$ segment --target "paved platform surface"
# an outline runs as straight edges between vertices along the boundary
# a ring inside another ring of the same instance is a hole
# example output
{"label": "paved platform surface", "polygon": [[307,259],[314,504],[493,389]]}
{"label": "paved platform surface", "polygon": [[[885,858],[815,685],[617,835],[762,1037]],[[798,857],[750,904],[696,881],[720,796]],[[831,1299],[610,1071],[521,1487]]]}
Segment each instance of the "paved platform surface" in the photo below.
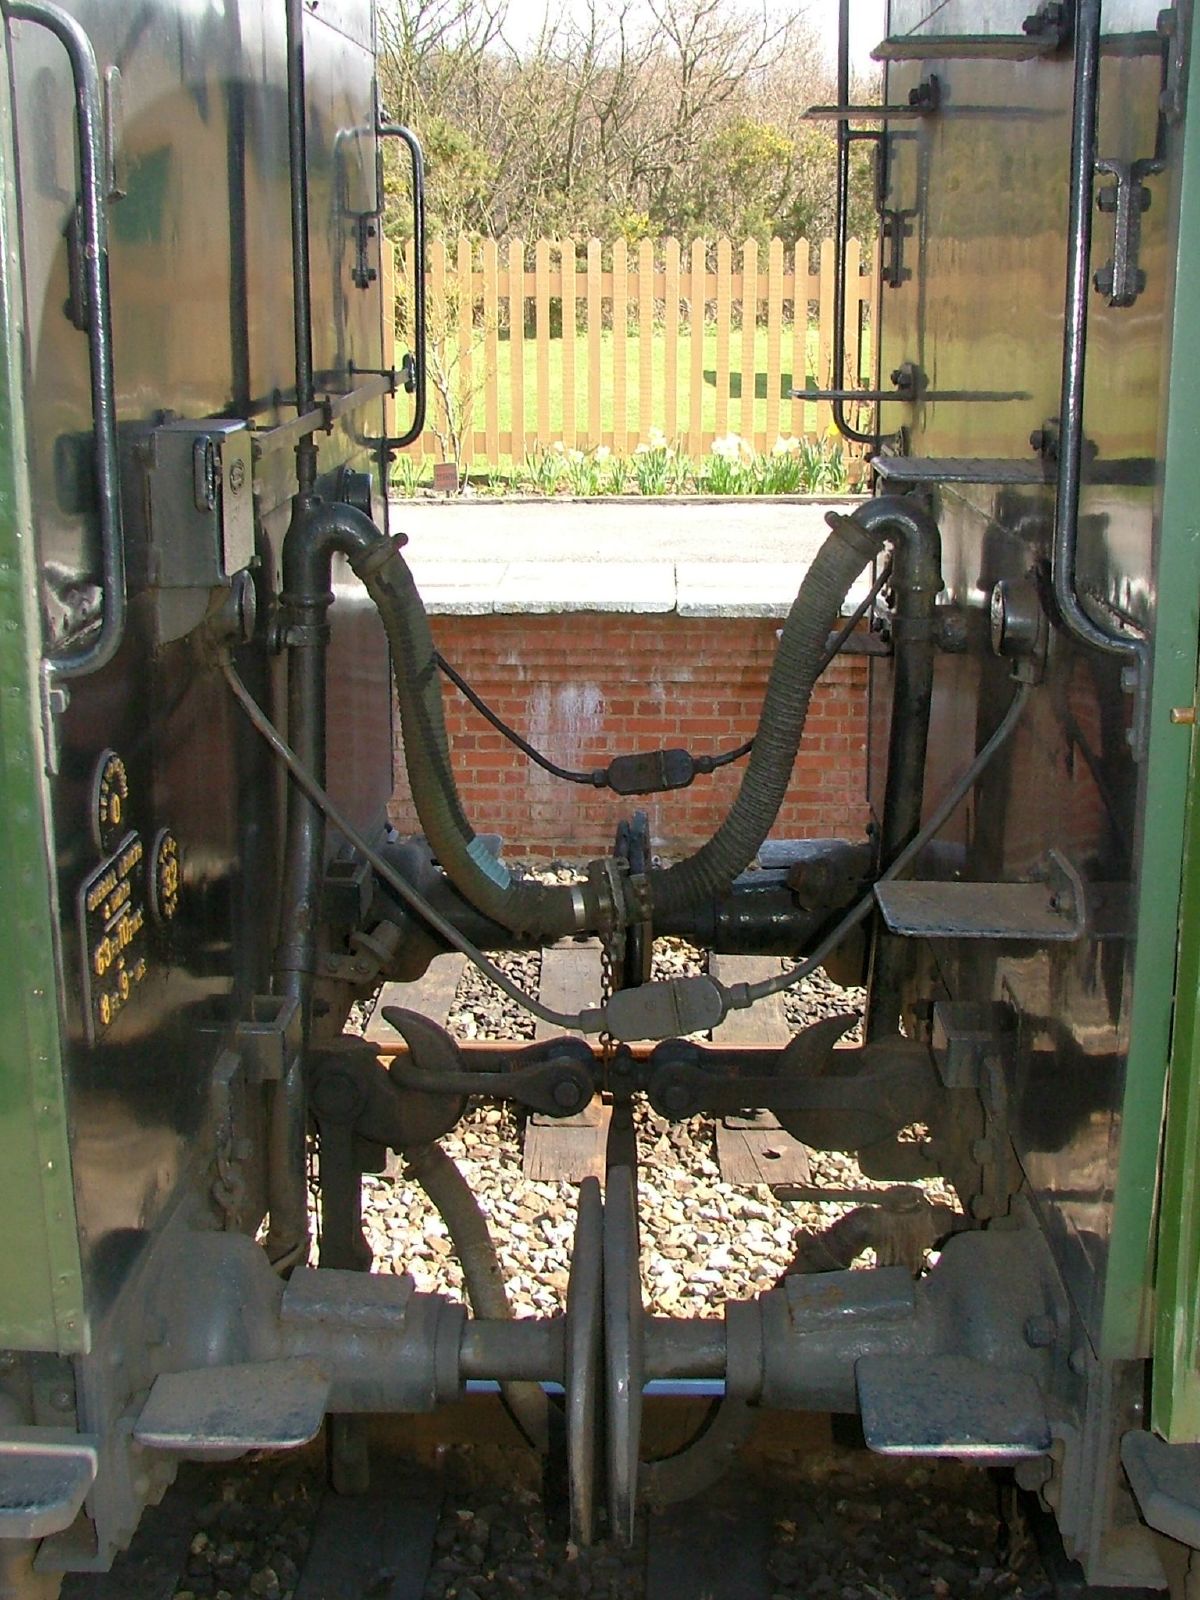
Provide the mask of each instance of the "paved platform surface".
{"label": "paved platform surface", "polygon": [[[436,613],[675,612],[684,616],[784,616],[827,530],[826,512],[853,510],[856,498],[834,499],[650,502],[639,500],[395,500],[391,507],[391,528],[409,534],[406,555],[428,609]],[[851,610],[870,582],[864,574],[847,599]]]}

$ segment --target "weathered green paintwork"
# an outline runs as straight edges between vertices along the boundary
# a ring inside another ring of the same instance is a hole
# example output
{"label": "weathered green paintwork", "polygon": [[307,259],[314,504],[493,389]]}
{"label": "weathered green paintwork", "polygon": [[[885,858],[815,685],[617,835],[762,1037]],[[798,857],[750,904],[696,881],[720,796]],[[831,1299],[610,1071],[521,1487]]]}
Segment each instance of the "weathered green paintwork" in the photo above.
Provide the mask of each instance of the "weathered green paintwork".
{"label": "weathered green paintwork", "polygon": [[1172,1443],[1200,1442],[1200,1328],[1198,1324],[1198,1295],[1200,1291],[1200,1217],[1198,1213],[1197,1160],[1200,1155],[1200,741],[1193,738],[1191,776],[1187,822],[1188,838],[1183,896],[1175,1026],[1172,1044],[1167,1130],[1164,1150],[1155,1315],[1155,1353],[1152,1387],[1152,1426]]}
{"label": "weathered green paintwork", "polygon": [[[1184,156],[1168,426],[1168,464],[1163,514],[1164,561],[1175,565],[1174,582],[1165,579],[1162,593],[1177,596],[1177,605],[1167,607],[1178,632],[1168,664],[1170,689],[1159,702],[1159,742],[1165,759],[1150,773],[1172,789],[1171,802],[1177,806],[1190,743],[1190,758],[1182,894],[1176,903],[1171,896],[1172,880],[1160,883],[1157,906],[1142,913],[1162,925],[1155,934],[1165,947],[1178,904],[1178,971],[1164,954],[1159,984],[1174,981],[1175,1008],[1159,1201],[1151,1416],[1154,1428],[1172,1442],[1200,1442],[1200,1193],[1196,1181],[1200,1156],[1200,739],[1169,720],[1170,706],[1197,703],[1195,646],[1200,620],[1200,434],[1200,320],[1195,315],[1200,237],[1200,127],[1193,117]],[[1193,40],[1190,103],[1200,103],[1200,59]],[[1151,1184],[1156,1171],[1144,1157],[1140,1183]]]}
{"label": "weathered green paintwork", "polygon": [[[1148,1354],[1157,1297],[1155,1411],[1169,1417],[1176,1380],[1170,1374],[1171,1335],[1163,1329],[1182,1310],[1194,1342],[1197,1316],[1194,1270],[1186,1309],[1175,1300],[1188,1286],[1179,1276],[1181,1252],[1196,1261],[1195,1206],[1185,1207],[1200,1151],[1193,1136],[1189,1157],[1180,1141],[1196,1088],[1197,1060],[1190,1045],[1180,1058],[1181,1032],[1195,1027],[1197,943],[1200,939],[1200,894],[1194,881],[1200,868],[1195,846],[1195,800],[1186,816],[1189,761],[1188,730],[1170,722],[1171,708],[1194,702],[1200,625],[1200,329],[1196,314],[1200,236],[1200,122],[1193,113],[1188,122],[1180,156],[1177,228],[1174,235],[1174,293],[1170,316],[1170,367],[1165,396],[1165,465],[1157,552],[1158,596],[1137,920],[1138,937],[1120,1161],[1118,1167],[1101,1353],[1115,1358]],[[1184,931],[1177,993],[1184,999],[1177,1014],[1168,1161],[1160,1182],[1163,1105],[1181,925]],[[1189,105],[1200,105],[1200,55],[1192,39]],[[1200,1394],[1193,1394],[1189,1437],[1200,1439]],[[1181,905],[1184,837],[1190,837],[1188,875]],[[1159,1192],[1158,1233],[1159,1272],[1154,1294],[1155,1222]],[[1190,988],[1184,967],[1191,961]]]}
{"label": "weathered green paintwork", "polygon": [[0,968],[0,1211],[7,1245],[0,1255],[0,1347],[80,1352],[87,1344],[60,1046],[57,977],[39,705],[40,621],[37,608],[37,577],[28,500],[17,306],[14,188],[7,161],[12,139],[7,60],[0,75],[0,868],[4,930]]}

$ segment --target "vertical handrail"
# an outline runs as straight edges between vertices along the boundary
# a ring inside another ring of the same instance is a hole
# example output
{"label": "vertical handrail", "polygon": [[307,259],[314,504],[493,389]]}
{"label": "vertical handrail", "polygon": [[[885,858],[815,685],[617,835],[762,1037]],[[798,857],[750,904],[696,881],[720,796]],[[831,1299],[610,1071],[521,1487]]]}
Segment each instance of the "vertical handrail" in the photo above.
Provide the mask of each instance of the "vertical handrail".
{"label": "vertical handrail", "polygon": [[[842,389],[845,379],[846,311],[847,290],[846,275],[849,233],[850,131],[845,117],[839,117],[836,124],[837,155],[835,203],[835,244],[833,330],[833,390]],[[849,0],[839,0],[837,60],[837,102],[839,107],[849,106],[850,65],[849,58]],[[834,398],[832,405],[833,422],[840,435],[850,442],[877,448],[881,441],[880,433],[866,433],[852,426],[847,419],[845,398]],[[880,329],[874,328],[874,344],[878,348]]]}
{"label": "vertical handrail", "polygon": [[46,658],[45,669],[51,681],[66,681],[96,672],[112,661],[124,637],[126,614],[126,572],[120,496],[112,344],[112,320],[108,262],[108,230],[101,78],[91,40],[77,20],[47,0],[0,0],[0,9],[7,21],[25,21],[51,32],[64,45],[74,82],[84,238],[83,248],[94,443],[101,540],[101,575],[103,606],[99,629],[89,643],[71,652]]}
{"label": "vertical handrail", "polygon": [[1052,545],[1052,575],[1054,596],[1064,625],[1077,641],[1142,666],[1147,649],[1143,640],[1102,626],[1083,606],[1077,587],[1077,558],[1083,446],[1083,418],[1095,167],[1101,25],[1101,0],[1078,0],[1074,37],[1073,107],[1067,245],[1067,266],[1057,482]]}
{"label": "vertical handrail", "polygon": [[427,406],[426,328],[427,324],[425,192],[423,153],[419,141],[411,130],[400,124],[380,121],[376,130],[378,139],[395,138],[405,144],[409,152],[412,170],[413,202],[414,349],[413,356],[414,416],[409,428],[401,435],[368,440],[368,444],[386,453],[405,448],[415,442],[424,430]]}

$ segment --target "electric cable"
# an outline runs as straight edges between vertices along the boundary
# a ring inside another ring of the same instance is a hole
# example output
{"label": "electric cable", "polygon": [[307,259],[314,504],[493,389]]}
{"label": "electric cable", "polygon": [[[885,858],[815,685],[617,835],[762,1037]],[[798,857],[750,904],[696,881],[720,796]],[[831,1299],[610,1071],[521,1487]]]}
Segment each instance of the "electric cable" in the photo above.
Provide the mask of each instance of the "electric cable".
{"label": "electric cable", "polygon": [[587,786],[606,787],[606,776],[604,768],[589,772],[569,769],[559,765],[540,752],[497,714],[468,682],[440,653],[435,651],[434,660],[437,667],[464,696],[473,707],[504,737],[540,768],[564,781]]}
{"label": "electric cable", "polygon": [[400,899],[453,949],[462,954],[510,998],[537,1017],[557,1026],[588,1032],[599,1032],[603,1024],[599,1010],[568,1014],[547,1007],[517,985],[416,890],[364,838],[301,761],[252,696],[228,656],[221,661],[221,669],[230,688],[253,726],[284,764],[301,789]]}
{"label": "electric cable", "polygon": [[[611,786],[609,768],[598,768],[587,771],[567,768],[547,757],[500,717],[447,659],[435,650],[434,660],[437,667],[485,720],[538,767],[563,781],[601,789]],[[856,628],[878,597],[891,575],[892,564],[889,560],[884,562],[869,590],[832,641],[818,669],[818,676],[824,673],[845,646]],[[746,757],[752,751],[754,742],[753,737],[737,747],[714,756],[693,757],[693,775],[707,774]]]}

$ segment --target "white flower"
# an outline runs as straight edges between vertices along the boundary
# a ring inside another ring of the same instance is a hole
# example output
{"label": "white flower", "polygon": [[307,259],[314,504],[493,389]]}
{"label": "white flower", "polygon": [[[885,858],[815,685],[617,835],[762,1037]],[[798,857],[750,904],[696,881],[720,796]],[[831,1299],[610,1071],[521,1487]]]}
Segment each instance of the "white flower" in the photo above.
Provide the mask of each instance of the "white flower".
{"label": "white flower", "polygon": [[735,433],[730,434],[714,439],[711,448],[712,454],[726,460],[735,461],[739,459],[743,451],[745,443],[740,436]]}
{"label": "white flower", "polygon": [[799,449],[800,441],[797,437],[789,436],[779,436],[775,442],[772,453],[776,455],[783,455],[790,454]]}
{"label": "white flower", "polygon": [[555,453],[559,455],[564,454],[565,446],[561,440],[557,440],[553,442],[552,448]]}
{"label": "white flower", "polygon": [[585,459],[585,453],[577,448],[573,448],[567,452],[569,462],[576,463],[582,463]]}
{"label": "white flower", "polygon": [[594,452],[594,457],[597,462],[602,462],[607,460],[611,456],[611,451],[609,447],[604,445],[599,445]]}
{"label": "white flower", "polygon": [[664,449],[668,443],[665,434],[658,427],[652,427],[649,431],[649,447],[652,449]]}

